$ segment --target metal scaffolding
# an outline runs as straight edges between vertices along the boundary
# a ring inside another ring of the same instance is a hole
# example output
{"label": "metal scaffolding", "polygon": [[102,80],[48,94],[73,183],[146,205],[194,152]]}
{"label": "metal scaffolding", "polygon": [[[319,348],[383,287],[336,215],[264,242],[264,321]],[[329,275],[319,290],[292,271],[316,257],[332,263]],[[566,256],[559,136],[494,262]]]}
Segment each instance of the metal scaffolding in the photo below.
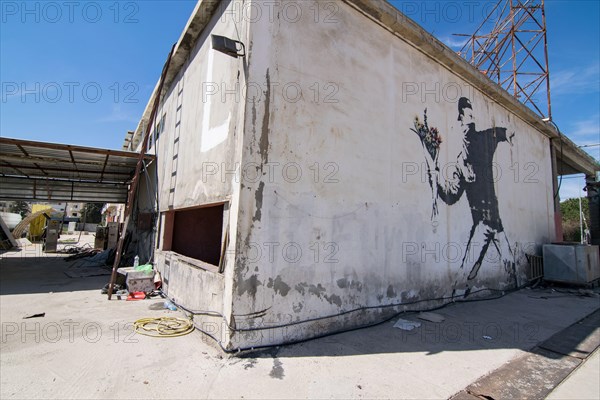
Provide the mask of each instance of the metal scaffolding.
{"label": "metal scaffolding", "polygon": [[469,38],[458,53],[492,80],[496,82],[523,103],[534,110],[543,118],[552,118],[551,109],[550,88],[544,0],[500,0],[473,34],[455,34]]}

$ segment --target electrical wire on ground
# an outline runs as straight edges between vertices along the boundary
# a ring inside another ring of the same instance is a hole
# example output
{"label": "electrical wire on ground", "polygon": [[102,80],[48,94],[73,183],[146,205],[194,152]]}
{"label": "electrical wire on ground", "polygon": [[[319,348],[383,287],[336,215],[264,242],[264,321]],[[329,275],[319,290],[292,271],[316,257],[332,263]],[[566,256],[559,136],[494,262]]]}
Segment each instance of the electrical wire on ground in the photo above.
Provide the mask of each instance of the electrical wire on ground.
{"label": "electrical wire on ground", "polygon": [[[413,305],[426,302],[450,300],[450,302],[426,309],[416,310],[406,310],[397,312],[382,320],[375,322],[355,327],[342,329],[302,339],[273,344],[233,348],[235,349],[226,348],[221,341],[211,333],[204,330],[194,325],[196,329],[215,341],[224,352],[230,354],[245,351],[251,351],[287,345],[297,344],[342,333],[355,331],[372,327],[385,323],[401,315],[422,312],[434,311],[456,303],[464,303],[495,300],[503,297],[508,294],[522,289],[532,284],[533,282],[511,289],[481,289],[468,293],[471,295],[482,292],[500,293],[498,295],[482,298],[458,299],[457,296],[449,296],[430,299],[426,299],[409,302],[397,303],[375,306],[369,306],[361,307],[335,314],[277,325],[273,325],[261,327],[243,328],[237,328],[229,323],[223,314],[215,311],[198,311],[190,310],[182,306],[171,300],[172,303],[185,312],[192,315],[202,315],[222,318],[226,327],[233,332],[250,332],[284,328],[296,325],[338,317],[355,312],[373,309],[382,309],[396,307]],[[166,297],[164,293],[160,293]]]}

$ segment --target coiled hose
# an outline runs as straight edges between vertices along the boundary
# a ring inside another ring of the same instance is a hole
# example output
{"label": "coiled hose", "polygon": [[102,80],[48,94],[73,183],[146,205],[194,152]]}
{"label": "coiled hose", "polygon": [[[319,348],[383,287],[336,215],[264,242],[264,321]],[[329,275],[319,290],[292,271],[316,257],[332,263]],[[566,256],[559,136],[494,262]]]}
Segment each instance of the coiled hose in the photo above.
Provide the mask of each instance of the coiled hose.
{"label": "coiled hose", "polygon": [[174,317],[150,317],[148,318],[143,318],[139,319],[134,322],[134,329],[136,333],[152,337],[174,337],[186,335],[192,332],[195,328],[191,319]]}

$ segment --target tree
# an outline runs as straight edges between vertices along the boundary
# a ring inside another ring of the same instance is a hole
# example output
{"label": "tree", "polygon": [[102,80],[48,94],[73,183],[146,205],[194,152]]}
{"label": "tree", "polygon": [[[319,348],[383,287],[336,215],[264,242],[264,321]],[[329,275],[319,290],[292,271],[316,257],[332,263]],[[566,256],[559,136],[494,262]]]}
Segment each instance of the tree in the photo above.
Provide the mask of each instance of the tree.
{"label": "tree", "polygon": [[[102,219],[102,209],[105,203],[86,203],[83,210],[84,215],[86,223],[100,223]],[[83,222],[83,217],[80,221]]]}
{"label": "tree", "polygon": [[[560,208],[562,216],[563,235],[565,241],[579,242],[581,241],[580,222],[579,198],[571,198],[560,203]],[[581,198],[581,206],[585,220],[586,220],[589,225],[589,204],[587,198]],[[585,223],[584,228],[585,230]]]}
{"label": "tree", "polygon": [[10,207],[10,212],[20,214],[23,219],[26,215],[30,213],[30,207],[28,203],[24,201],[14,201],[12,205]]}

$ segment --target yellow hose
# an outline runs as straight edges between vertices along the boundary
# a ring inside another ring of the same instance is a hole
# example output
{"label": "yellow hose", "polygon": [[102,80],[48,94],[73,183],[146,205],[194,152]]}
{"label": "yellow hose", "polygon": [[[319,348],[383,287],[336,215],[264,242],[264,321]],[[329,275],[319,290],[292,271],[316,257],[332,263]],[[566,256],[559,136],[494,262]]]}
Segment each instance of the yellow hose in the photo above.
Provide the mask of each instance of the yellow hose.
{"label": "yellow hose", "polygon": [[195,330],[195,328],[191,319],[173,317],[149,317],[140,319],[134,322],[134,331],[140,334],[153,337],[174,337],[186,335]]}

